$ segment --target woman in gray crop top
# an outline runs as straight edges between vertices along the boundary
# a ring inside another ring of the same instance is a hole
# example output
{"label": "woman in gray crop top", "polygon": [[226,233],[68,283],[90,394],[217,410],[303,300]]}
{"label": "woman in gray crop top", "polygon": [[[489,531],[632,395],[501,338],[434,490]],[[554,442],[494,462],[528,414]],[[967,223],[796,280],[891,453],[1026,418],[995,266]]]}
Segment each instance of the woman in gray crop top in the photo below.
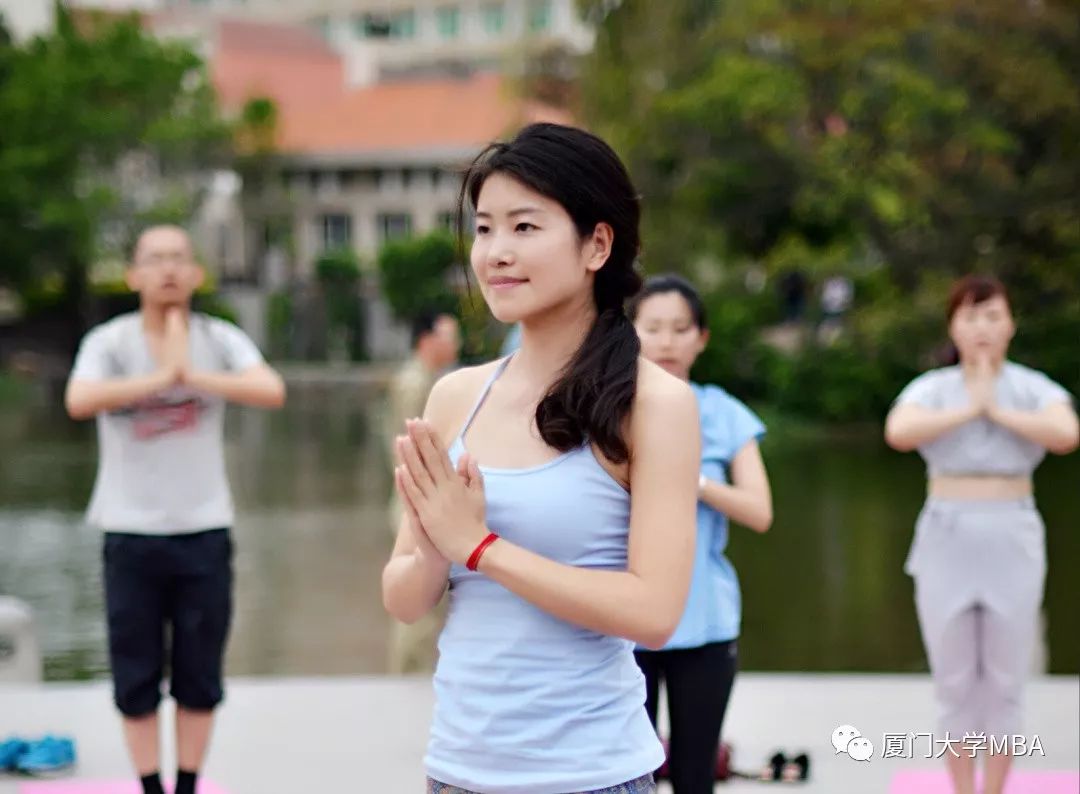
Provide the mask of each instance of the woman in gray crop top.
{"label": "woman in gray crop top", "polygon": [[[1015,328],[1004,286],[991,277],[968,276],[954,285],[949,302],[949,332],[960,358],[958,365],[924,373],[903,389],[886,421],[885,440],[898,451],[918,450],[928,465],[928,497],[918,520],[905,571],[914,578],[916,607],[940,711],[938,738],[957,742],[945,756],[956,794],[975,794],[975,750],[994,747],[993,737],[1020,735],[1022,685],[1031,664],[1046,571],[1044,525],[1032,498],[1031,475],[1047,451],[1063,454],[1076,450],[1080,431],[1069,393],[1042,373],[1007,360],[1006,356]],[[991,752],[986,757],[984,794],[1001,794],[1012,758],[1008,754]]]}

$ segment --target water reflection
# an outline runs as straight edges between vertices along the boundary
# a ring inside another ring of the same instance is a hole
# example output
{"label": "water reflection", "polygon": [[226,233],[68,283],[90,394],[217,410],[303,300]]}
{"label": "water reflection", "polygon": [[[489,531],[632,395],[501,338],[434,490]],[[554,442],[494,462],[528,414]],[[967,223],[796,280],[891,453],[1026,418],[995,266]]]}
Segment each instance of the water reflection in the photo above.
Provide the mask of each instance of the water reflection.
{"label": "water reflection", "polygon": [[[316,675],[382,673],[388,625],[379,598],[381,567],[392,543],[384,512],[389,486],[376,393],[369,387],[293,387],[288,408],[278,414],[235,409],[227,422],[229,469],[238,509],[236,615],[227,664],[229,674]],[[915,457],[891,454],[871,431],[864,437],[809,443],[771,433],[764,448],[775,490],[775,527],[764,536],[734,527],[730,548],[744,590],[744,625],[740,651],[744,669],[912,671],[925,669],[908,579],[901,570],[923,490],[922,466]],[[0,413],[0,591],[27,599],[34,607],[50,679],[98,676],[106,671],[98,533],[81,521],[96,467],[93,426],[70,423],[54,408],[42,405]],[[1076,673],[1080,667],[1080,638],[1071,630],[1069,570],[1080,564],[1080,538],[1074,533],[1075,484],[1080,478],[1080,456],[1048,460],[1037,477],[1038,499],[1047,522],[1050,565],[1047,600],[1051,671]]]}

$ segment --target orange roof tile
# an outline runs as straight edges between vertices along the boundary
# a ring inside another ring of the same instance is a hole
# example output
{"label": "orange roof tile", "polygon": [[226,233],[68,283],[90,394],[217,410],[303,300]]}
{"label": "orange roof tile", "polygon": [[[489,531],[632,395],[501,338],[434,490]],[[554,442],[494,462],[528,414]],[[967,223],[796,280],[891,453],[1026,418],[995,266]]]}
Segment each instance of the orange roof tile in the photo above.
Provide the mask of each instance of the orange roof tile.
{"label": "orange roof tile", "polygon": [[312,154],[354,154],[432,149],[457,149],[477,147],[525,123],[542,120],[569,123],[568,114],[535,102],[526,102],[514,97],[505,81],[495,74],[479,74],[468,78],[434,78],[388,82],[354,90],[337,99],[323,105],[283,109],[279,144],[284,152]]}
{"label": "orange roof tile", "polygon": [[248,99],[258,96],[270,97],[278,104],[278,146],[285,153],[313,155],[356,155],[424,150],[455,151],[477,147],[527,122],[542,120],[570,123],[569,115],[544,105],[514,97],[507,82],[497,75],[481,73],[466,77],[442,77],[391,81],[354,89],[347,89],[343,59],[315,33],[302,27],[219,18],[216,23],[210,57],[210,73],[225,109],[236,113]]}
{"label": "orange roof tile", "polygon": [[282,114],[293,108],[327,101],[340,97],[345,91],[343,60],[316,34],[302,27],[224,19],[219,21],[210,60],[210,73],[221,100],[226,110],[235,111],[254,96],[269,97],[275,100]]}

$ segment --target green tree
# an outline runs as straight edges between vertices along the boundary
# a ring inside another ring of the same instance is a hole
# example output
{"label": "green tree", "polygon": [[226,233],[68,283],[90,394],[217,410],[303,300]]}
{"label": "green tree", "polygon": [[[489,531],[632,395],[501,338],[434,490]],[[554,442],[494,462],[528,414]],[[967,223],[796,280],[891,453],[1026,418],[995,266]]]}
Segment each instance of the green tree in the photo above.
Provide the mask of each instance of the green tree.
{"label": "green tree", "polygon": [[361,272],[359,256],[350,248],[325,251],[316,262],[316,275],[322,288],[323,302],[328,331],[333,338],[340,340],[348,356],[353,360],[361,360],[364,354],[363,315],[359,292]]}
{"label": "green tree", "polygon": [[458,300],[450,285],[451,271],[458,257],[453,237],[445,232],[437,231],[421,237],[391,242],[384,245],[379,252],[377,259],[382,293],[399,319],[407,320],[424,310],[457,310]]}
{"label": "green tree", "polygon": [[[896,344],[896,336],[912,329],[912,296],[930,294],[938,311],[943,285],[952,275],[975,270],[993,271],[1006,279],[1025,325],[1018,350],[1077,390],[1080,386],[1073,348],[1080,331],[1080,109],[1079,17],[1075,5],[1059,0],[1031,3],[996,0],[754,0],[742,3],[672,0],[666,3],[593,1],[581,5],[599,23],[596,48],[583,67],[582,105],[588,124],[611,141],[626,159],[645,199],[645,261],[648,269],[684,269],[708,282],[749,262],[763,263],[773,275],[795,267],[814,275],[843,271],[872,282],[860,293],[855,325],[859,355],[873,358],[885,350],[909,371],[940,330]],[[876,267],[885,279],[860,275]]]}
{"label": "green tree", "polygon": [[[0,237],[0,281],[28,293],[59,282],[63,301],[78,333],[91,263],[102,253],[118,255],[136,224],[148,218],[175,217],[191,211],[197,189],[189,178],[228,155],[228,127],[219,117],[211,86],[200,58],[184,44],[160,41],[146,34],[135,17],[118,21],[99,20],[77,26],[62,2],[56,4],[56,30],[18,46],[0,35]],[[157,186],[159,191],[122,190],[125,181],[142,188]]]}

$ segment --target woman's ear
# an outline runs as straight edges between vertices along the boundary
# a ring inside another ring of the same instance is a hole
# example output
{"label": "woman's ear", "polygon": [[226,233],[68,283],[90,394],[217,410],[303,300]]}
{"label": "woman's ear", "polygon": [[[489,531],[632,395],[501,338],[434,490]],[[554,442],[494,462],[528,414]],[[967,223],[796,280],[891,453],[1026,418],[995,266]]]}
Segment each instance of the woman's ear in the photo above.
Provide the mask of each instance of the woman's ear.
{"label": "woman's ear", "polygon": [[592,272],[598,272],[607,261],[610,256],[614,239],[614,231],[610,225],[602,222],[597,224],[590,238],[585,244],[588,257],[586,268]]}

